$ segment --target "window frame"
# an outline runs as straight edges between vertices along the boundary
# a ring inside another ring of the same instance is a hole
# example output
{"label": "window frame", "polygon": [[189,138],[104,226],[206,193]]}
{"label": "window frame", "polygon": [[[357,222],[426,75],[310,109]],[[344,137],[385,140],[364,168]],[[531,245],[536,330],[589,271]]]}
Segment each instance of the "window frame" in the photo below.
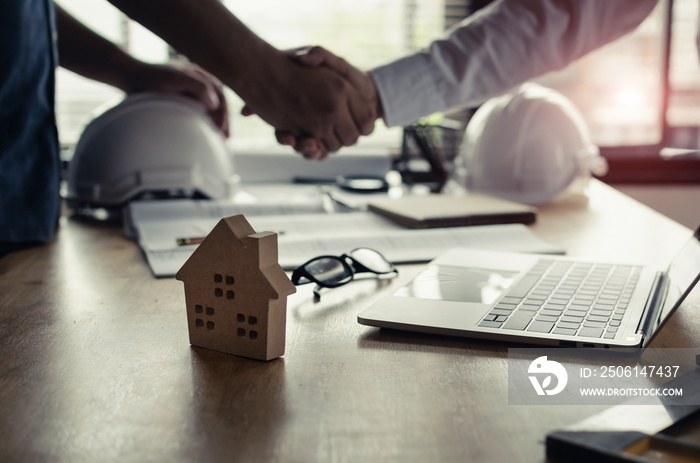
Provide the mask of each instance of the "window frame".
{"label": "window frame", "polygon": [[670,142],[673,129],[668,120],[669,103],[671,94],[670,73],[671,44],[673,32],[673,10],[674,0],[665,0],[663,7],[662,51],[661,62],[662,83],[661,94],[661,139],[657,144],[633,146],[600,146],[600,153],[607,160],[609,167],[608,174],[600,179],[607,183],[618,184],[632,184],[636,183],[657,184],[663,184],[672,183],[677,184],[700,183],[700,155],[689,153],[672,156],[664,156],[662,151]]}

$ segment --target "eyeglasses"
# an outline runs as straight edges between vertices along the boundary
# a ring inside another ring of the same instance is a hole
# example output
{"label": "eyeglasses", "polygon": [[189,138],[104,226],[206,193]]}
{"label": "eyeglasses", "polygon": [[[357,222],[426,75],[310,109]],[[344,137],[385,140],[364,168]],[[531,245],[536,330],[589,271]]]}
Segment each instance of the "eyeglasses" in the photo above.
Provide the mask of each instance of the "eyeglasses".
{"label": "eyeglasses", "polygon": [[353,280],[357,273],[371,273],[381,276],[390,274],[392,278],[398,275],[398,270],[383,256],[378,252],[369,248],[358,248],[340,256],[332,256],[326,255],[313,258],[293,271],[292,278],[293,285],[301,285],[311,283],[317,283],[314,293],[316,298],[320,298],[320,288],[335,288],[346,284]]}

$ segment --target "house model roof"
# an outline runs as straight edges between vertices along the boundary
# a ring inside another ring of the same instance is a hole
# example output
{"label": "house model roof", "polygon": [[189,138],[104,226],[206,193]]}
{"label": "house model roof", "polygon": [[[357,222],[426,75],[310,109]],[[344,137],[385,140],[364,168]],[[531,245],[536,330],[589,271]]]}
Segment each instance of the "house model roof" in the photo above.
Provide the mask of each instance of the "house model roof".
{"label": "house model roof", "polygon": [[211,258],[236,260],[236,265],[245,265],[250,273],[262,273],[263,277],[255,290],[268,294],[271,299],[292,294],[297,290],[278,263],[277,244],[277,235],[273,232],[266,232],[256,233],[244,216],[239,214],[221,219],[210,233],[194,252],[176,275],[177,280],[186,281],[190,278],[196,278],[213,263]]}

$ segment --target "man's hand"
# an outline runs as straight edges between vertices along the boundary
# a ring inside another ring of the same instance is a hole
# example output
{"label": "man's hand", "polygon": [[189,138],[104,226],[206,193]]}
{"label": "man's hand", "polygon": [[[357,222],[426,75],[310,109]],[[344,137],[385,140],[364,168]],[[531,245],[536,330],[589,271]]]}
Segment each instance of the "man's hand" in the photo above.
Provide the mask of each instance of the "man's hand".
{"label": "man's hand", "polygon": [[[343,59],[321,47],[315,46],[291,51],[287,53],[297,62],[309,68],[327,68],[345,80],[357,93],[358,100],[353,100],[353,106],[361,115],[353,115],[360,135],[368,135],[372,133],[376,119],[382,116],[382,109],[375,85],[370,75],[356,68]],[[330,148],[319,139],[314,137],[309,134],[297,135],[293,132],[277,128],[276,133],[277,140],[280,144],[292,146],[295,150],[308,159],[324,159],[331,152],[336,150]],[[351,137],[342,141],[342,146],[349,146],[357,141],[357,137]],[[241,111],[242,115],[247,116],[254,114],[253,109],[247,105]]]}
{"label": "man's hand", "polygon": [[[365,104],[372,107],[376,116],[375,120],[382,116],[382,108],[374,82],[369,74],[360,70],[342,58],[319,46],[313,46],[296,50],[293,56],[299,62],[309,67],[318,67],[322,65],[331,69],[342,76],[351,83],[360,94],[363,99]],[[366,122],[368,123],[362,130],[371,133],[373,129],[374,120]]]}
{"label": "man's hand", "polygon": [[124,90],[127,94],[149,91],[154,91],[179,94],[189,97],[201,103],[216,126],[222,131],[225,136],[229,137],[229,123],[228,108],[221,83],[217,78],[195,65],[180,66],[162,65],[153,65],[139,62],[129,73]]}
{"label": "man's hand", "polygon": [[309,158],[321,159],[344,146],[349,146],[356,143],[359,136],[371,133],[376,117],[372,108],[365,104],[363,97],[354,86],[340,74],[328,68],[320,66],[312,67],[301,64],[291,57],[289,53],[278,52],[276,58],[271,61],[270,67],[264,75],[273,77],[261,87],[267,90],[264,96],[254,95],[245,99],[246,105],[242,111],[243,115],[256,114],[275,128],[278,134],[289,134],[295,138],[313,140],[311,149],[303,154]]}

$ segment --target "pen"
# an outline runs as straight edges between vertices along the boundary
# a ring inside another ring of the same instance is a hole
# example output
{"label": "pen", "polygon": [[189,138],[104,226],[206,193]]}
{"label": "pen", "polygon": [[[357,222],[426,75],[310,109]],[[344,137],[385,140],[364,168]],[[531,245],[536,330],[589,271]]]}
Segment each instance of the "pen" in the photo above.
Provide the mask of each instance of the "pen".
{"label": "pen", "polygon": [[[205,237],[183,237],[176,239],[176,244],[179,246],[192,245],[199,244],[204,241]],[[281,230],[273,232],[277,234],[282,235],[286,233]]]}
{"label": "pen", "polygon": [[202,242],[205,238],[203,237],[187,237],[185,238],[178,238],[177,237],[176,242],[178,246],[189,245],[198,244]]}

